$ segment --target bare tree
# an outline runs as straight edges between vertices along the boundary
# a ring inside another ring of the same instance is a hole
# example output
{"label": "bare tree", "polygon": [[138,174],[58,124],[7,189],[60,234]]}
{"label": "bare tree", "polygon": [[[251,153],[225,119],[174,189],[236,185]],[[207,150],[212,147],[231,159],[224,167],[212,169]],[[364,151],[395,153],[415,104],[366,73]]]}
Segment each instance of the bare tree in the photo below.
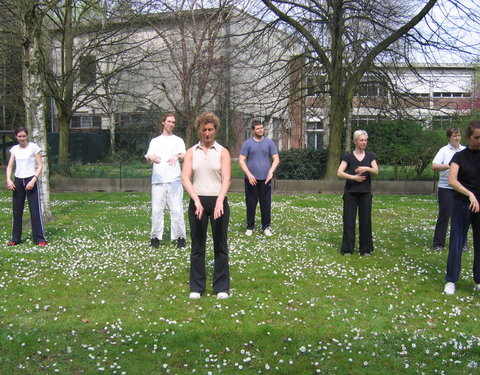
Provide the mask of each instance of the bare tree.
{"label": "bare tree", "polygon": [[231,129],[235,114],[240,112],[252,117],[259,116],[267,117],[277,112],[279,93],[288,83],[278,78],[281,74],[286,77],[288,70],[281,57],[287,49],[281,42],[287,35],[281,32],[260,33],[267,26],[265,22],[236,7],[236,3],[230,0],[220,0],[207,2],[189,1],[185,0],[180,2],[164,1],[155,1],[150,4],[150,25],[155,32],[157,38],[152,40],[157,52],[149,57],[142,69],[144,87],[148,87],[150,100],[154,103],[176,112],[180,116],[179,126],[186,136],[186,143],[190,145],[194,141],[193,122],[198,113],[206,109],[220,112],[225,123],[225,143],[229,146],[243,129]]}
{"label": "bare tree", "polygon": [[0,4],[7,13],[18,22],[19,28],[18,32],[22,42],[22,72],[23,100],[25,107],[25,124],[33,141],[39,145],[42,150],[42,159],[44,167],[42,172],[40,193],[41,197],[43,216],[48,220],[51,216],[49,172],[47,136],[45,122],[45,100],[43,84],[44,61],[42,57],[43,33],[43,26],[47,13],[59,2],[56,0],[46,1],[19,0],[14,2],[6,1],[1,1]]}
{"label": "bare tree", "polygon": [[0,27],[0,105],[1,114],[0,127],[2,130],[13,129],[15,125],[23,123],[25,110],[22,99],[22,89],[18,84],[22,79],[22,49],[20,36],[18,32],[19,26],[18,19],[14,19],[7,10],[0,6],[0,16],[3,21]]}
{"label": "bare tree", "polygon": [[308,1],[288,1],[262,0],[266,7],[272,11],[279,21],[290,26],[306,43],[306,56],[309,61],[317,62],[325,71],[329,93],[329,140],[326,179],[335,178],[339,159],[341,155],[342,133],[345,121],[349,116],[353,97],[362,78],[394,44],[402,38],[406,40],[413,39],[418,35],[414,30],[436,4],[438,0],[430,0],[414,4],[391,1],[338,0]]}
{"label": "bare tree", "polygon": [[[121,16],[111,12],[117,9],[107,7],[108,3],[86,0],[82,1],[64,0],[48,14],[50,23],[44,32],[51,36],[52,44],[49,53],[50,64],[45,64],[46,81],[51,94],[55,100],[60,134],[59,147],[59,163],[66,163],[69,159],[68,141],[70,124],[73,114],[81,108],[107,109],[107,113],[113,113],[114,96],[128,95],[124,88],[111,84],[125,72],[133,69],[145,58],[140,52],[141,45],[146,42],[135,37],[138,25],[134,22],[137,13],[128,13],[125,7],[121,7]],[[109,127],[114,140],[115,123],[110,118]]]}

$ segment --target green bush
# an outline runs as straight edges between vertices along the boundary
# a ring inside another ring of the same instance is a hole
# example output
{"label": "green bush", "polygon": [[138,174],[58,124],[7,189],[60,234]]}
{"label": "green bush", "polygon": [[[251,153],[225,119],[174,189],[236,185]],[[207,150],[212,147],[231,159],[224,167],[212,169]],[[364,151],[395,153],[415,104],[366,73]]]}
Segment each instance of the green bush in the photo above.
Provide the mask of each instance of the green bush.
{"label": "green bush", "polygon": [[394,120],[371,124],[364,128],[368,132],[369,138],[369,145],[368,150],[375,152],[380,165],[390,165],[396,168],[395,178],[405,170],[413,168],[415,172],[415,178],[420,178],[424,170],[431,165],[432,160],[439,148],[446,144],[445,130],[425,130],[420,122]]}
{"label": "green bush", "polygon": [[294,149],[286,151],[279,151],[280,163],[276,173],[276,178],[281,179],[286,179],[311,180],[323,178],[325,173],[327,154],[325,150],[309,149]]}

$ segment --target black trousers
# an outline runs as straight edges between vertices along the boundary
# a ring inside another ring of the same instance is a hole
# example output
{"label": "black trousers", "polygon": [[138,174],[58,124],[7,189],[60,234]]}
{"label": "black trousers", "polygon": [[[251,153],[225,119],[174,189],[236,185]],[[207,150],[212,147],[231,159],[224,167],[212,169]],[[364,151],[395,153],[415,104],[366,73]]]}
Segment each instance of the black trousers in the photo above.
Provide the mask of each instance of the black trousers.
{"label": "black trousers", "polygon": [[454,192],[454,189],[438,188],[437,192],[438,208],[438,216],[435,227],[432,247],[445,247],[447,230],[452,211],[452,204]]}
{"label": "black trousers", "polygon": [[369,253],[373,251],[372,226],[371,218],[372,198],[372,193],[344,193],[343,199],[344,203],[343,208],[343,236],[341,248],[341,253],[353,253],[355,245],[355,227],[357,210],[358,208],[359,224],[359,251],[361,254],[365,253]]}
{"label": "black trousers", "polygon": [[473,213],[469,208],[469,201],[453,199],[452,207],[451,226],[450,234],[449,251],[447,263],[447,270],[445,280],[448,282],[457,282],[459,278],[461,267],[462,250],[464,245],[469,226],[472,225],[474,254],[473,267],[473,278],[475,283],[480,284],[480,213]]}
{"label": "black trousers", "polygon": [[192,199],[190,200],[188,212],[192,244],[191,249],[190,286],[191,292],[197,292],[201,294],[205,291],[206,285],[205,257],[208,221],[210,221],[212,230],[214,253],[214,266],[213,285],[214,293],[224,292],[228,292],[230,288],[230,279],[228,257],[227,235],[230,213],[227,197],[223,202],[224,214],[218,219],[213,219],[215,205],[217,198],[216,196],[199,196],[201,203],[204,208],[204,212],[200,220],[195,215],[195,205]]}
{"label": "black trousers", "polygon": [[245,186],[245,192],[247,215],[247,229],[254,229],[257,202],[260,205],[262,230],[264,230],[270,226],[271,222],[271,212],[272,190],[271,180],[267,185],[264,180],[257,180],[257,184],[254,186],[250,184],[248,178],[244,178]]}
{"label": "black trousers", "polygon": [[45,241],[39,194],[37,182],[32,190],[26,190],[25,187],[34,176],[27,178],[14,178],[15,189],[13,192],[13,223],[12,242],[20,243],[22,238],[22,226],[23,214],[25,203],[25,199],[28,199],[28,203],[31,220],[32,232],[33,241],[36,243]]}

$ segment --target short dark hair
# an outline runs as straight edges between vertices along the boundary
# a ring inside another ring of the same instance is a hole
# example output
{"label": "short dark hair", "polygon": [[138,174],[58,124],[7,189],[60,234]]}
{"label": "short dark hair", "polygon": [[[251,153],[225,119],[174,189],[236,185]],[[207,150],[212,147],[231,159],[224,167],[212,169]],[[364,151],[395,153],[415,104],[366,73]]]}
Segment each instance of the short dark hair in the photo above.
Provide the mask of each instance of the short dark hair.
{"label": "short dark hair", "polygon": [[459,128],[455,126],[451,126],[446,130],[446,134],[447,138],[450,138],[453,134],[457,133],[461,133],[461,132]]}
{"label": "short dark hair", "polygon": [[18,126],[15,130],[14,134],[17,135],[18,135],[18,133],[22,132],[22,131],[26,133],[28,136],[28,129],[27,131],[26,127],[22,126]]}
{"label": "short dark hair", "polygon": [[252,120],[251,129],[254,130],[256,126],[261,125],[263,126],[263,123],[262,122],[258,120],[254,120],[253,122]]}
{"label": "short dark hair", "polygon": [[472,120],[467,126],[465,130],[465,133],[467,140],[473,135],[475,129],[480,129],[480,121],[476,120]]}

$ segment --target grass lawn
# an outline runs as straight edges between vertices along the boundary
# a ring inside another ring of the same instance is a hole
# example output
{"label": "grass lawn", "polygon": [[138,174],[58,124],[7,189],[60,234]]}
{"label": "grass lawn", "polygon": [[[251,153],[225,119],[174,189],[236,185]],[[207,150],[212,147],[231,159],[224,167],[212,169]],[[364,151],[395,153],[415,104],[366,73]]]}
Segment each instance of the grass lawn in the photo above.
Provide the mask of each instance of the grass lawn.
{"label": "grass lawn", "polygon": [[[455,297],[442,295],[447,252],[435,253],[430,248],[437,204],[433,196],[407,196],[379,195],[374,197],[374,238],[376,249],[372,258],[342,257],[338,252],[341,239],[341,195],[273,196],[273,237],[267,238],[258,232],[249,238],[244,236],[245,208],[243,194],[229,194],[232,214],[229,234],[232,298],[220,301],[213,298],[210,277],[207,294],[198,301],[188,300],[189,249],[177,250],[165,235],[165,245],[158,249],[149,247],[150,194],[128,193],[59,193],[53,195],[53,221],[46,225],[49,246],[40,249],[27,241],[16,247],[7,247],[11,223],[11,194],[4,190],[0,192],[0,243],[0,374],[261,374],[480,374],[480,295],[474,293],[471,275],[472,253],[465,253],[462,273]],[[211,276],[213,258],[210,241],[207,265]],[[27,228],[23,239],[31,235]]]}

